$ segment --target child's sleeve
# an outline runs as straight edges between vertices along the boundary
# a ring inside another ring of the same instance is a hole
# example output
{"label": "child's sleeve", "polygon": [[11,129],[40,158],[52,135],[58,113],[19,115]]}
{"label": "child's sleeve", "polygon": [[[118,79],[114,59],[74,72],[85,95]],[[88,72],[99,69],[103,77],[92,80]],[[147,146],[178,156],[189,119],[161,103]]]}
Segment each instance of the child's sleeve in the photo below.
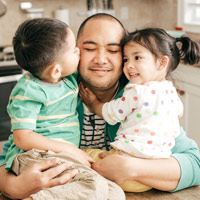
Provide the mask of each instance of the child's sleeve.
{"label": "child's sleeve", "polygon": [[141,95],[140,89],[137,88],[132,86],[133,87],[127,86],[126,87],[122,97],[117,99],[115,99],[109,102],[105,103],[102,109],[102,112],[104,120],[108,122],[109,124],[113,125],[117,123],[117,122],[121,122],[125,120],[127,116],[133,112],[138,106],[140,101]]}
{"label": "child's sleeve", "polygon": [[11,119],[11,129],[12,131],[16,129],[24,129],[35,130],[36,126],[36,121],[39,113],[42,106],[42,104],[41,100],[43,95],[41,91],[40,92],[38,87],[34,88],[35,87],[17,87],[11,95],[9,101],[7,108],[8,113]]}
{"label": "child's sleeve", "polygon": [[0,168],[1,166],[6,164],[6,159],[5,161],[6,156],[6,152],[7,153],[10,146],[10,144],[8,140],[3,146],[3,151],[1,155],[0,156]]}

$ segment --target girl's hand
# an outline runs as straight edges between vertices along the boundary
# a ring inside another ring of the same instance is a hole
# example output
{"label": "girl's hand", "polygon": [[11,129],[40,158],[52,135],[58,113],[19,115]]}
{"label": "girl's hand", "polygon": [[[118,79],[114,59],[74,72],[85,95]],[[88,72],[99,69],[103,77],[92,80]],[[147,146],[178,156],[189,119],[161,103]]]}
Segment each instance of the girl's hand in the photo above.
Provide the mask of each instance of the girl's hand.
{"label": "girl's hand", "polygon": [[79,85],[79,95],[84,104],[86,105],[91,112],[94,112],[93,105],[96,100],[97,102],[97,98],[96,96],[89,88],[85,88],[82,82]]}

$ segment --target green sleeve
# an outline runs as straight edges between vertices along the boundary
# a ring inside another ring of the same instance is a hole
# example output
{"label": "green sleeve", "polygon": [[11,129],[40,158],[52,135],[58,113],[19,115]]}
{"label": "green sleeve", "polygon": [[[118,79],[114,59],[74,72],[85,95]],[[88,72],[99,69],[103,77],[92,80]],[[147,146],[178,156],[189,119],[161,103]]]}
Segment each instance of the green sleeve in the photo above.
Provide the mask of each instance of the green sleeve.
{"label": "green sleeve", "polygon": [[193,186],[200,185],[200,155],[198,147],[196,143],[191,139],[187,137],[183,129],[181,127],[181,134],[177,137],[175,142],[175,146],[172,150],[172,155],[178,162],[180,166],[181,170],[181,177],[179,181],[179,183],[176,189],[170,192],[173,192],[177,191]]}
{"label": "green sleeve", "polygon": [[6,154],[7,153],[10,146],[10,144],[11,143],[7,142],[3,145],[3,152],[0,156],[0,166],[5,165],[6,164],[5,160]]}

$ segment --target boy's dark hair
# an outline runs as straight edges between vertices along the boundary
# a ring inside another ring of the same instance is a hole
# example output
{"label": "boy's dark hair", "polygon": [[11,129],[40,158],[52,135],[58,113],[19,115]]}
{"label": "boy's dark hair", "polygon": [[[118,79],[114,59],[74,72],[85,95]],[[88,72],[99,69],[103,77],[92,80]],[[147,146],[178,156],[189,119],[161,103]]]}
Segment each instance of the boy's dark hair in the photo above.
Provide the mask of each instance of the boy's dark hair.
{"label": "boy's dark hair", "polygon": [[105,13],[99,13],[95,14],[85,19],[81,24],[78,31],[77,36],[77,41],[78,39],[82,33],[86,24],[87,24],[87,22],[93,19],[105,19],[118,22],[122,29],[122,32],[123,36],[121,41],[121,45],[123,45],[124,39],[124,38],[127,34],[128,33],[127,31],[121,22],[115,17],[109,14]]}
{"label": "boy's dark hair", "polygon": [[27,20],[20,25],[17,30],[13,39],[13,46],[16,59],[17,62],[20,67],[32,73],[34,76],[39,77],[45,68],[53,63],[66,44],[66,40],[67,32],[68,25],[64,23],[59,20],[51,18],[36,18],[38,19]]}
{"label": "boy's dark hair", "polygon": [[167,76],[172,71],[176,69],[181,59],[186,64],[194,64],[199,62],[200,60],[200,45],[197,43],[193,42],[190,38],[183,36],[179,38],[175,38],[169,35],[165,30],[158,28],[145,28],[147,29],[137,30],[135,32],[129,33],[127,37],[126,36],[124,45],[131,41],[135,42],[141,45],[150,51],[154,55],[156,59],[164,55],[168,56],[169,58],[169,63]]}

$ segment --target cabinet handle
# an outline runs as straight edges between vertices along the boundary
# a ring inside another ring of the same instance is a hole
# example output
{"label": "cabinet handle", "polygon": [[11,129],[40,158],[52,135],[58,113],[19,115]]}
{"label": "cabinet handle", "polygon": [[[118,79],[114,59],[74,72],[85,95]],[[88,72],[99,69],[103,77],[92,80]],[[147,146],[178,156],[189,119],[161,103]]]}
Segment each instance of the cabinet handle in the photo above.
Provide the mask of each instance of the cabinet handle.
{"label": "cabinet handle", "polygon": [[181,96],[185,95],[185,91],[183,90],[177,89],[177,93]]}

